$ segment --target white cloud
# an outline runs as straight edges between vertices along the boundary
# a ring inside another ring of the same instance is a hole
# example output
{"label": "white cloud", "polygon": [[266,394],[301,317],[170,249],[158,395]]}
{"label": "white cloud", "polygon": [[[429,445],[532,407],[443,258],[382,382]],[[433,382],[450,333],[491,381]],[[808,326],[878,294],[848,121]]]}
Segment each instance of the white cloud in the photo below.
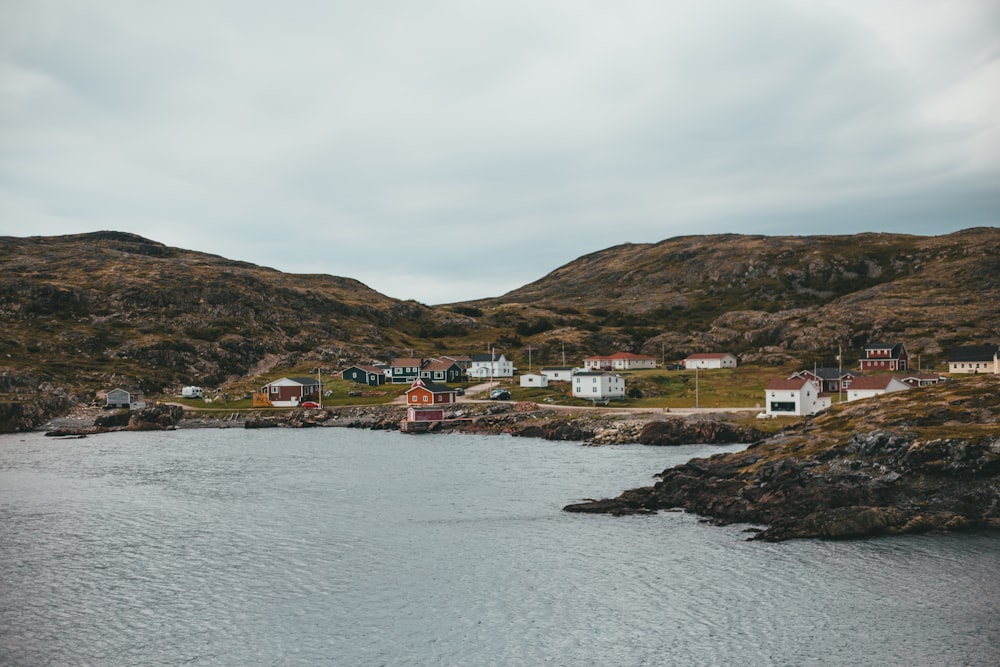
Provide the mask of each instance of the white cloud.
{"label": "white cloud", "polygon": [[56,234],[112,228],[293,272],[320,271],[357,278],[392,296],[434,302],[494,296],[535,279],[580,255],[619,243],[656,241],[678,234],[725,232],[796,234],[874,230],[931,233],[997,222],[1000,173],[1000,10],[994,2],[910,3],[878,0],[802,4],[776,0],[477,3],[170,2],[7,3],[0,7],[0,234]]}

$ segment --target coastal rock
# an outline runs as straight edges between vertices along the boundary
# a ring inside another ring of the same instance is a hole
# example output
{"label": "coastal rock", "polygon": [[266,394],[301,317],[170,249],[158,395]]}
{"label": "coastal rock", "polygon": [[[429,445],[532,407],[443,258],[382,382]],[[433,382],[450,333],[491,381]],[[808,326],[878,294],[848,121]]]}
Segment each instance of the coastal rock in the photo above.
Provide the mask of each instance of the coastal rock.
{"label": "coastal rock", "polygon": [[[716,523],[736,522],[768,525],[752,539],[773,541],[806,537],[835,538],[1000,526],[1000,430],[995,419],[1000,412],[1000,377],[978,377],[871,399],[863,406],[839,405],[797,426],[740,452],[693,460],[660,473],[657,484],[624,492],[619,497],[566,505],[565,511],[632,514],[679,507],[709,517]],[[943,426],[951,436],[938,438]],[[973,403],[976,410],[963,409]]]}

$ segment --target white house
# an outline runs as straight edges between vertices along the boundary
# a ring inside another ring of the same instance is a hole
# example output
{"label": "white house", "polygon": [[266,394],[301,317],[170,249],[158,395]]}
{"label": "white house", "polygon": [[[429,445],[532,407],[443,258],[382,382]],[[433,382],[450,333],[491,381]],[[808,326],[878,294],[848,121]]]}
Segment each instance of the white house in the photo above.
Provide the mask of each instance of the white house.
{"label": "white house", "polygon": [[830,397],[820,395],[819,388],[816,382],[799,377],[795,377],[788,379],[774,379],[765,387],[765,396],[766,414],[772,416],[800,416],[811,415],[830,407],[831,401]]}
{"label": "white house", "polygon": [[132,410],[138,410],[146,408],[143,391],[136,389],[129,390],[117,388],[107,392],[106,399],[106,407],[126,407]]}
{"label": "white house", "polygon": [[847,391],[847,400],[850,401],[868,398],[886,393],[910,389],[912,387],[894,376],[888,375],[881,375],[877,376],[863,376],[854,379]]}
{"label": "white house", "polygon": [[701,369],[737,368],[737,359],[733,354],[727,353],[696,353],[690,355],[684,359],[685,369],[692,370],[696,368]]}
{"label": "white house", "polygon": [[563,381],[567,382],[571,381],[574,374],[583,370],[572,367],[546,367],[541,369],[540,373],[546,377],[548,381]]}
{"label": "white house", "polygon": [[515,369],[512,362],[502,354],[472,354],[470,366],[466,371],[468,378],[475,378],[484,379],[502,377],[513,377]]}
{"label": "white house", "polygon": [[625,352],[619,352],[609,356],[594,356],[584,359],[584,366],[586,370],[619,370],[652,369],[656,369],[656,357]]}
{"label": "white house", "polygon": [[625,381],[623,377],[614,373],[602,371],[586,372],[574,374],[572,382],[572,395],[576,398],[605,401],[610,399],[621,400],[625,398]]}
{"label": "white house", "polygon": [[520,376],[520,387],[548,387],[548,378],[543,374],[525,374]]}
{"label": "white house", "polygon": [[950,350],[948,356],[948,372],[973,374],[986,373],[1000,374],[1000,348],[989,345],[982,345],[978,346],[958,347]]}

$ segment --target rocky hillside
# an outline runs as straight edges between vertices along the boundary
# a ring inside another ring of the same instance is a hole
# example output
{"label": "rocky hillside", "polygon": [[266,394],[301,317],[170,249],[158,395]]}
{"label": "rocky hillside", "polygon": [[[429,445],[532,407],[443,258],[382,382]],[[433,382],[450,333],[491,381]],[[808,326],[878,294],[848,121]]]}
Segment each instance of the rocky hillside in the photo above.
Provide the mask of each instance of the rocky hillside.
{"label": "rocky hillside", "polygon": [[391,299],[352,279],[323,275],[295,275],[207,254],[172,248],[129,233],[106,232],[58,237],[0,238],[0,363],[6,379],[1,393],[33,392],[45,385],[84,390],[122,384],[159,392],[165,386],[195,383],[211,386],[276,365],[290,366],[305,358],[336,367],[346,359],[394,355],[397,350],[418,345],[420,330],[439,326],[443,318],[425,305]]}
{"label": "rocky hillside", "polygon": [[590,354],[622,349],[675,359],[698,350],[727,349],[742,354],[744,359],[774,362],[816,360],[817,353],[832,356],[840,345],[849,356],[870,340],[904,341],[912,353],[925,355],[928,361],[940,360],[949,346],[982,342],[1000,342],[1000,228],[979,228],[933,237],[887,234],[785,237],[729,235],[679,237],[652,244],[625,244],[584,256],[501,298],[452,305],[458,311],[513,327],[543,355],[568,341]]}
{"label": "rocky hillside", "polygon": [[617,498],[569,505],[567,511],[621,514],[645,513],[680,507],[722,522],[744,522],[768,526],[758,537],[767,540],[813,537],[835,538],[1000,526],[1000,377],[979,376],[840,405],[741,452],[697,459],[662,472],[655,486],[627,491]]}

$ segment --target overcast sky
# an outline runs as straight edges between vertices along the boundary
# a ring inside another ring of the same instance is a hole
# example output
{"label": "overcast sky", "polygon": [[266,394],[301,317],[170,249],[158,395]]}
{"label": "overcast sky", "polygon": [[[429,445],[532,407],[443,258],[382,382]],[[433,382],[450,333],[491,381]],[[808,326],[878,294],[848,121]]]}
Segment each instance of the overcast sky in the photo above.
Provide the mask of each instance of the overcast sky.
{"label": "overcast sky", "polygon": [[585,254],[625,242],[654,242],[680,235],[731,232],[777,235],[883,231],[934,235],[974,226],[1000,225],[1000,0],[672,0],[329,1],[0,0],[0,236],[56,235],[101,230],[128,231],[160,242],[298,273],[324,273],[355,278],[390,296],[434,304],[501,295]]}

